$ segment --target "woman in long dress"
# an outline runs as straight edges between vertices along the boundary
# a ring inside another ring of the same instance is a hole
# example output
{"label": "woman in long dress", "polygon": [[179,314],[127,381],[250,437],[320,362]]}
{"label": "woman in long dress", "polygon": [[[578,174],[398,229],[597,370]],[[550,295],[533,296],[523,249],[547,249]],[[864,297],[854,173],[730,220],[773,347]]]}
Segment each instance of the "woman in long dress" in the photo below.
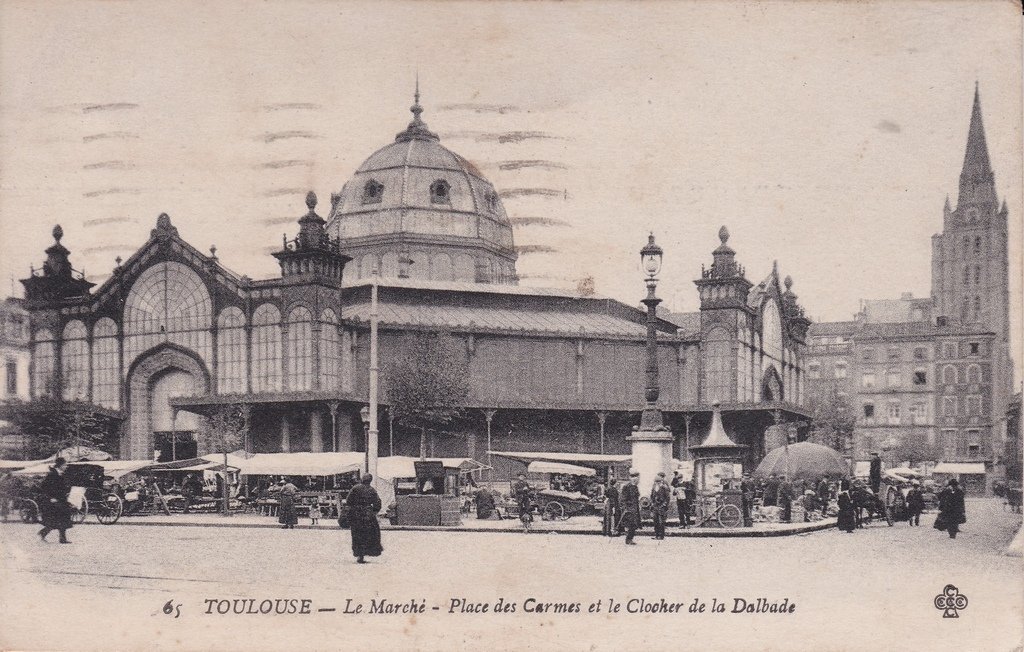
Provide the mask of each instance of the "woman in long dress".
{"label": "woman in long dress", "polygon": [[953,478],[948,481],[947,487],[942,490],[938,497],[940,512],[934,524],[935,529],[947,531],[950,538],[956,538],[960,525],[966,522],[964,495],[957,480]]}
{"label": "woman in long dress", "polygon": [[371,486],[372,475],[364,473],[360,483],[353,488],[348,495],[346,503],[350,512],[349,516],[352,541],[352,552],[357,559],[357,563],[366,563],[365,556],[377,557],[382,553],[381,536],[378,518],[377,516],[381,508],[381,500],[375,489]]}
{"label": "woman in long dress", "polygon": [[298,518],[295,505],[295,495],[297,491],[297,487],[289,481],[282,480],[282,484],[279,499],[280,503],[279,508],[279,523],[281,523],[284,529],[293,529],[298,522]]}
{"label": "woman in long dress", "polygon": [[850,485],[849,480],[843,479],[840,486],[840,491],[837,497],[838,507],[838,512],[837,527],[841,530],[851,534],[856,528],[856,508],[850,493]]}

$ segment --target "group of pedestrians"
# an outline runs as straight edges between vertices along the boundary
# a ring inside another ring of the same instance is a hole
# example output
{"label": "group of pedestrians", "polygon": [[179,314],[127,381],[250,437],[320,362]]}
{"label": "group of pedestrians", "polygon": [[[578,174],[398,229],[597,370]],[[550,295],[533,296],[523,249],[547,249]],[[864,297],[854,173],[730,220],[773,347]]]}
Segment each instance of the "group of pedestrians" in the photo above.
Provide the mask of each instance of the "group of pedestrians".
{"label": "group of pedestrians", "polygon": [[[957,479],[951,478],[938,496],[939,512],[933,526],[937,530],[948,532],[950,538],[955,538],[959,531],[959,526],[966,522],[964,494]],[[863,526],[858,517],[859,506],[856,497],[856,489],[852,489],[850,481],[843,479],[837,499],[839,510],[837,524],[839,530],[850,533]],[[904,500],[906,520],[911,527],[920,526],[920,518],[925,506],[924,494],[919,482],[914,479],[905,497],[897,491],[897,499]]]}
{"label": "group of pedestrians", "polygon": [[[606,536],[615,537],[625,534],[625,545],[636,545],[635,538],[637,530],[641,528],[641,493],[639,487],[640,474],[636,469],[630,469],[628,481],[620,489],[614,481],[610,480],[605,491],[606,502],[603,523],[603,532]],[[680,527],[686,527],[692,492],[688,482],[683,480],[677,470],[670,485],[664,472],[659,472],[655,477],[649,497],[654,530],[653,539],[662,540],[666,537],[667,522],[671,504],[674,499],[680,515]]]}

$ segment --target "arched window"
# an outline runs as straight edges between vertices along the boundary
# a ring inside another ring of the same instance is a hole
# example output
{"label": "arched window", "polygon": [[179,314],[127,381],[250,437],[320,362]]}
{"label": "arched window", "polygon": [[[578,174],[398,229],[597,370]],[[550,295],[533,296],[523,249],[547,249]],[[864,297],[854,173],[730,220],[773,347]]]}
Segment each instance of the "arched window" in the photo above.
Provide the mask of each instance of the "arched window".
{"label": "arched window", "polygon": [[52,332],[48,329],[40,329],[33,335],[33,352],[32,356],[33,368],[33,392],[35,397],[48,396],[54,396],[54,380],[56,356],[55,343]]}
{"label": "arched window", "polygon": [[319,352],[320,362],[320,389],[325,390],[337,390],[339,385],[339,373],[340,355],[338,321],[336,314],[332,309],[326,309],[321,313],[320,348]]}
{"label": "arched window", "polygon": [[498,198],[497,193],[492,190],[488,190],[485,195],[485,201],[488,211],[492,213],[498,213]]}
{"label": "arched window", "polygon": [[437,253],[431,259],[431,279],[441,281],[452,281],[454,277],[453,266],[451,257],[445,253]]}
{"label": "arched window", "polygon": [[438,179],[431,184],[430,191],[431,199],[432,203],[450,203],[450,186],[448,182],[442,179]]}
{"label": "arched window", "polygon": [[763,349],[765,354],[779,361],[782,361],[782,333],[780,316],[778,308],[774,299],[769,299],[764,304],[762,315],[762,335]]}
{"label": "arched window", "polygon": [[980,284],[981,280],[981,266],[975,266],[974,271],[974,280],[975,284]]}
{"label": "arched window", "polygon": [[312,328],[310,311],[303,307],[296,307],[289,313],[288,322],[288,367],[289,389],[294,390],[307,390],[312,389]]}
{"label": "arched window", "polygon": [[707,402],[712,403],[716,400],[726,402],[732,400],[733,376],[731,367],[733,358],[732,343],[728,332],[720,327],[710,332],[705,340],[705,377],[706,385],[704,389],[707,397]]}
{"label": "arched window", "polygon": [[967,369],[966,376],[967,383],[976,384],[981,382],[981,369],[979,365],[975,364],[970,364]]}
{"label": "arched window", "polygon": [[957,372],[956,368],[952,365],[946,365],[943,369],[942,376],[942,380],[944,384],[957,384]]}
{"label": "arched window", "polygon": [[93,379],[93,403],[107,408],[120,409],[120,375],[118,351],[117,326],[113,320],[105,317],[97,321],[93,328],[92,357]]}
{"label": "arched window", "polygon": [[963,284],[969,284],[970,280],[970,270],[969,266],[965,266],[963,270]]}
{"label": "arched window", "polygon": [[974,242],[974,249],[975,253],[980,253],[981,251],[982,240],[981,236],[976,236]]}
{"label": "arched window", "polygon": [[236,307],[229,307],[220,312],[218,319],[218,394],[238,394],[247,392],[247,370],[246,337],[245,328],[246,320],[242,311]]}
{"label": "arched window", "polygon": [[363,198],[362,200],[364,204],[379,203],[382,201],[384,190],[384,185],[374,179],[370,179],[364,186],[363,191]]}
{"label": "arched window", "polygon": [[261,304],[253,314],[252,345],[252,388],[254,392],[279,392],[281,388],[282,353],[280,311],[273,304]]}
{"label": "arched window", "polygon": [[67,323],[64,329],[62,339],[62,368],[63,396],[66,401],[86,401],[88,397],[88,387],[89,353],[86,328],[83,322],[75,320]]}
{"label": "arched window", "polygon": [[135,282],[124,306],[125,360],[126,369],[140,353],[163,342],[170,342],[192,350],[205,361],[209,361],[212,344],[210,329],[212,325],[212,304],[210,295],[201,278],[188,266],[175,262],[157,263],[143,272]]}
{"label": "arched window", "polygon": [[981,312],[981,298],[977,294],[974,298],[973,303],[974,317],[976,319],[980,318]]}

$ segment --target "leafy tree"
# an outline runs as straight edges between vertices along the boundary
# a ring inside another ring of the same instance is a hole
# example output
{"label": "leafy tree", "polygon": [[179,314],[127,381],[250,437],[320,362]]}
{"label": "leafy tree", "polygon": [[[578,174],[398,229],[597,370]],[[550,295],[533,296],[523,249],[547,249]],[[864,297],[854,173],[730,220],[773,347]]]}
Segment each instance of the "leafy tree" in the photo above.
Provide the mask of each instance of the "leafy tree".
{"label": "leafy tree", "polygon": [[228,464],[228,453],[236,450],[243,444],[250,425],[251,407],[247,404],[235,403],[216,407],[214,411],[209,414],[200,428],[201,439],[211,451],[222,454],[225,468],[222,501],[222,511],[226,516],[229,512],[229,493],[226,468]]}
{"label": "leafy tree", "polygon": [[12,401],[3,406],[3,414],[22,433],[26,441],[25,454],[28,459],[45,458],[69,447],[86,447],[97,448],[109,452],[117,447],[121,419],[112,416],[96,406],[85,402],[64,400],[46,396],[27,401]]}
{"label": "leafy tree", "polygon": [[812,428],[809,438],[813,442],[822,444],[841,452],[849,449],[856,421],[856,414],[848,398],[840,393],[837,386],[829,384],[813,388],[809,394],[807,404],[812,416]]}
{"label": "leafy tree", "polygon": [[942,451],[940,446],[933,444],[929,444],[927,440],[919,437],[908,437],[904,436],[897,447],[891,450],[889,453],[894,462],[909,462],[912,466],[921,462],[928,461],[938,461],[942,455]]}
{"label": "leafy tree", "polygon": [[398,345],[401,353],[393,357],[384,370],[384,385],[390,412],[394,422],[404,427],[418,429],[420,433],[420,458],[426,458],[426,434],[428,429],[436,429],[447,425],[459,417],[469,392],[468,369],[464,351],[450,334],[439,332],[411,333],[404,335]]}

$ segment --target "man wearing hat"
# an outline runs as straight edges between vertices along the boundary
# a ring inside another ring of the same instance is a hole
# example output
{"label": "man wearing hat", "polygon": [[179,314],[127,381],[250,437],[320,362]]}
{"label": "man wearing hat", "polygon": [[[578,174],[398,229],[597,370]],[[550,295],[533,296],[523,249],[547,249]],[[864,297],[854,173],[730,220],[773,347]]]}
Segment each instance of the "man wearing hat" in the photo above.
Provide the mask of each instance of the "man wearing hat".
{"label": "man wearing hat", "polygon": [[911,487],[906,496],[907,514],[908,524],[911,526],[919,526],[921,513],[924,511],[924,499],[919,480],[911,480]]}
{"label": "man wearing hat", "polygon": [[620,497],[620,503],[622,511],[622,519],[619,526],[626,531],[625,545],[635,545],[633,539],[640,524],[640,493],[638,488],[639,478],[639,471],[630,468],[630,480],[622,489]]}
{"label": "man wearing hat", "polygon": [[869,475],[870,487],[873,493],[878,496],[881,480],[882,462],[877,452],[872,452],[869,469]]}
{"label": "man wearing hat", "polygon": [[650,495],[655,532],[654,537],[657,541],[665,539],[665,526],[667,519],[670,498],[671,494],[666,481],[666,474],[660,471],[656,476]]}
{"label": "man wearing hat", "polygon": [[676,469],[671,484],[672,489],[676,499],[677,509],[679,520],[679,526],[683,528],[687,527],[689,518],[689,506],[690,498],[689,489],[680,469]]}

